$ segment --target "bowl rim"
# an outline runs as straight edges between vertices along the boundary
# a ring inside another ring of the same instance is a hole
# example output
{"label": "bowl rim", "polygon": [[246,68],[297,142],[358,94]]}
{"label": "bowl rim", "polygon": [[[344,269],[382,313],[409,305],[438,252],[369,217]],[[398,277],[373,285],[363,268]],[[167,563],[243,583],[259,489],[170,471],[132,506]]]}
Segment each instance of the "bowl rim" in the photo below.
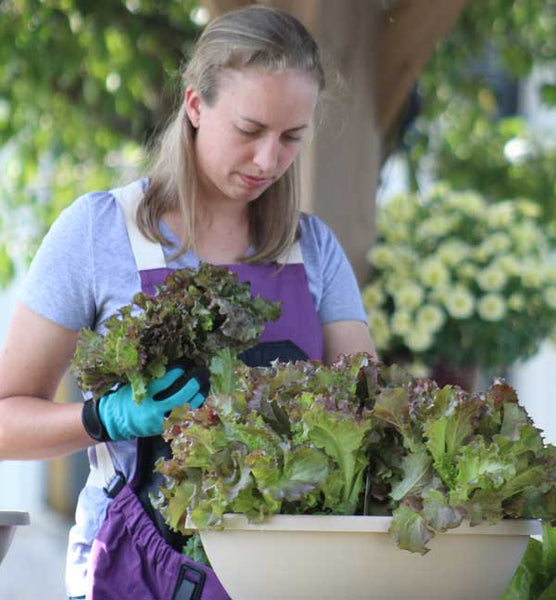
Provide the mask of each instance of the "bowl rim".
{"label": "bowl rim", "polygon": [[[357,533],[388,533],[392,518],[391,516],[325,515],[274,515],[267,517],[261,522],[249,522],[246,515],[228,513],[223,516],[223,530],[215,530],[209,529],[200,531],[201,535],[229,531],[317,532],[338,533],[350,532]],[[509,536],[522,535],[542,535],[542,524],[540,520],[526,519],[504,519],[492,525],[487,522],[482,522],[476,525],[471,525],[465,521],[459,526],[444,533],[451,535],[505,535]]]}
{"label": "bowl rim", "polygon": [[25,511],[7,510],[0,510],[0,526],[11,526],[30,525],[30,518],[29,513]]}

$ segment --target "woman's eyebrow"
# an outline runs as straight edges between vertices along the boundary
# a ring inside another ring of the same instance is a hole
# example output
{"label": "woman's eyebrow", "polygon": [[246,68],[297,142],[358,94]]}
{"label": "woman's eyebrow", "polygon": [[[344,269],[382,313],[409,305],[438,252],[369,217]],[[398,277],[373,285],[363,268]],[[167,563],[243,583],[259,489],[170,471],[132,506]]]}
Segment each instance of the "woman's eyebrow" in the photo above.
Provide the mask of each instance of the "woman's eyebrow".
{"label": "woman's eyebrow", "polygon": [[[262,129],[267,129],[268,127],[267,125],[256,120],[251,118],[240,116],[241,119],[250,123]],[[305,124],[303,125],[297,126],[289,129],[286,131],[298,131],[308,127]]]}

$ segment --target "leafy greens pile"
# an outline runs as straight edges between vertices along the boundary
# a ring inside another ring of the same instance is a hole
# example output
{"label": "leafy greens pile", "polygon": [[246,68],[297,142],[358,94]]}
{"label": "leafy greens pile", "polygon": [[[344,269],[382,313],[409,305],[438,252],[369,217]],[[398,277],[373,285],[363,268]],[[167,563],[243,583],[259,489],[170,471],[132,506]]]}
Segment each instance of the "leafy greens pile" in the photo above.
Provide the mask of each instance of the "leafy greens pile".
{"label": "leafy greens pile", "polygon": [[274,363],[272,367],[249,369],[237,361],[229,350],[218,353],[211,365],[211,394],[201,409],[176,408],[166,423],[165,437],[172,445],[172,459],[158,461],[156,469],[165,475],[166,484],[154,502],[172,529],[187,534],[196,529],[221,527],[224,512],[245,513],[251,521],[273,514],[393,514],[390,534],[401,548],[426,554],[428,541],[437,533],[456,527],[465,519],[474,524],[486,520],[492,524],[505,517],[556,519],[556,447],[544,444],[541,434],[518,402],[514,390],[500,379],[481,395],[471,396],[458,388],[439,388],[432,380],[414,379],[397,366],[385,366],[362,354],[342,357],[330,367],[318,362]]}
{"label": "leafy greens pile", "polygon": [[542,541],[531,537],[521,562],[503,594],[499,600],[553,600],[556,596],[556,527],[551,527],[548,523],[544,523]]}
{"label": "leafy greens pile", "polygon": [[238,283],[236,275],[224,267],[202,264],[198,270],[188,269],[176,270],[169,275],[154,297],[141,293],[135,294],[132,303],[123,307],[105,322],[106,332],[102,334],[88,329],[81,330],[72,366],[81,390],[99,398],[118,384],[130,383],[137,403],[144,399],[147,383],[162,376],[169,361],[185,358],[198,366],[206,366],[219,349],[227,347],[239,352],[252,346],[257,342],[266,322],[276,320],[280,314],[279,304],[251,295],[249,283]]}

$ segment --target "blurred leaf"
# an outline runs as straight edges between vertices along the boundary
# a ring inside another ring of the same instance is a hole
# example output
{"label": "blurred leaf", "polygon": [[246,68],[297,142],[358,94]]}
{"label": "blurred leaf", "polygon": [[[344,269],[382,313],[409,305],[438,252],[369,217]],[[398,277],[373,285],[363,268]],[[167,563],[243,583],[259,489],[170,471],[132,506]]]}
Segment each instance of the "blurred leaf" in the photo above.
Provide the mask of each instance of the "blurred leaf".
{"label": "blurred leaf", "polygon": [[123,167],[136,166],[142,157],[142,147],[152,136],[156,126],[165,122],[173,107],[175,98],[175,80],[181,62],[188,54],[199,29],[189,15],[198,4],[197,0],[142,0],[88,3],[81,0],[4,0],[0,2],[0,184],[0,213],[13,215],[14,229],[1,232],[0,249],[10,260],[2,259],[2,282],[14,276],[9,263],[27,262],[60,210],[83,192],[114,186],[121,179]]}
{"label": "blurred leaf", "polygon": [[551,105],[556,105],[556,84],[543,84],[541,87],[541,97],[544,103]]}

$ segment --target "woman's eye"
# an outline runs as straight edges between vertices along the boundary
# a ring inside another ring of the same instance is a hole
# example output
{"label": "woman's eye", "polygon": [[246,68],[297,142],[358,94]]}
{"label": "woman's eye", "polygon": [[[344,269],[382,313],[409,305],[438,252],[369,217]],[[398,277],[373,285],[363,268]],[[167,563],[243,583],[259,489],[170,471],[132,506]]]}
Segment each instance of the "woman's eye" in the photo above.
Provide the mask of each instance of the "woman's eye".
{"label": "woman's eye", "polygon": [[240,133],[241,134],[248,137],[252,137],[258,134],[258,132],[256,129],[255,131],[240,129],[242,128],[237,128],[237,129]]}
{"label": "woman's eye", "polygon": [[285,136],[284,134],[284,139],[288,142],[299,142],[301,141],[301,137],[293,136],[295,135],[290,135],[286,134]]}

